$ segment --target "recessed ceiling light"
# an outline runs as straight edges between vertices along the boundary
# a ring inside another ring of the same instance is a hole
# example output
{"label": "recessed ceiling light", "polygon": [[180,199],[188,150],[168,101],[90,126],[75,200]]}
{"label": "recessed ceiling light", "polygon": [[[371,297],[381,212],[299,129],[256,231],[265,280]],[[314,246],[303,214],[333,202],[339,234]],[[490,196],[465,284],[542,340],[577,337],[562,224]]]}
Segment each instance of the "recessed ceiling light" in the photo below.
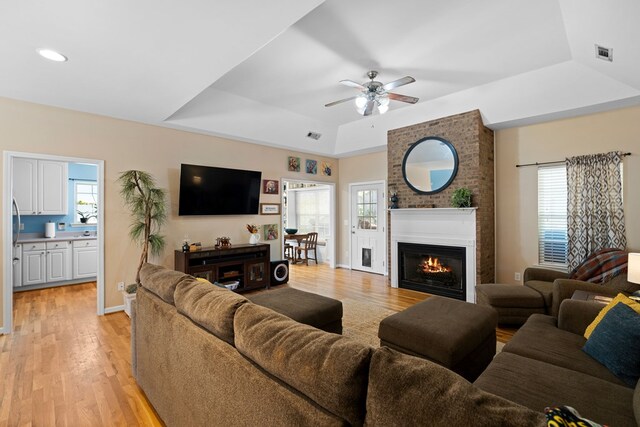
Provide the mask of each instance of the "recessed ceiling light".
{"label": "recessed ceiling light", "polygon": [[43,57],[52,61],[59,62],[65,62],[69,59],[67,57],[53,50],[49,49],[38,49],[37,52]]}

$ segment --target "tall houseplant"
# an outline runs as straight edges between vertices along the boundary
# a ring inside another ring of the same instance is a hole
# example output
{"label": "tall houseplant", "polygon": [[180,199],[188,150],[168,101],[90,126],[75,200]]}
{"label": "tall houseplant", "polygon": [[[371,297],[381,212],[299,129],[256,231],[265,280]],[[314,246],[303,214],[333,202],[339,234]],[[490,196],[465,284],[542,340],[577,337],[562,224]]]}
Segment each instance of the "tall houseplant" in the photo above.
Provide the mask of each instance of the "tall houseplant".
{"label": "tall houseplant", "polygon": [[136,274],[136,284],[140,284],[140,272],[143,264],[148,261],[149,254],[155,255],[160,254],[165,245],[164,237],[158,233],[166,220],[166,191],[156,187],[154,178],[146,172],[135,170],[122,172],[118,180],[121,187],[120,193],[131,213],[132,221],[129,232],[131,239],[142,246],[142,250]]}

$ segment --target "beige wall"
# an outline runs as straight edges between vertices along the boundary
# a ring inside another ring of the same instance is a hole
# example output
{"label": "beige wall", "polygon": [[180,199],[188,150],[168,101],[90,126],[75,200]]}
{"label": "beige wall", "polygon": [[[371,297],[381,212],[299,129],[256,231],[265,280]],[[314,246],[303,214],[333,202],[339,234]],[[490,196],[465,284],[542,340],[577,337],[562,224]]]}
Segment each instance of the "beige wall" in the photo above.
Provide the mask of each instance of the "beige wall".
{"label": "beige wall", "polygon": [[349,265],[349,243],[350,233],[348,225],[349,221],[349,184],[363,182],[387,180],[387,155],[386,151],[345,158],[340,159],[338,163],[340,172],[338,184],[338,208],[336,229],[338,234],[336,265]]}
{"label": "beige wall", "polygon": [[565,157],[619,150],[633,153],[624,162],[624,196],[628,250],[640,251],[640,193],[637,188],[640,181],[640,106],[552,122],[503,130],[496,132],[496,244],[497,248],[496,265],[497,281],[501,283],[515,283],[514,272],[523,272],[526,267],[537,264],[537,167],[515,168],[517,164],[563,160]]}
{"label": "beige wall", "polygon": [[[173,266],[173,250],[180,247],[185,233],[192,239],[211,246],[216,237],[229,236],[233,243],[247,243],[249,237],[244,227],[246,223],[266,224],[280,222],[280,216],[204,217],[177,217],[179,169],[181,163],[199,164],[262,171],[264,179],[279,179],[286,177],[293,179],[311,179],[315,181],[338,182],[337,160],[202,135],[27,103],[0,98],[0,127],[2,134],[0,150],[48,154],[105,160],[105,307],[122,306],[122,297],[116,289],[117,281],[130,282],[134,280],[139,248],[131,243],[127,237],[129,217],[123,206],[115,180],[120,172],[130,169],[142,169],[154,175],[160,187],[168,189],[168,201],[171,208],[168,223],[163,231],[167,239],[167,247],[162,256],[152,261],[168,266]],[[304,163],[305,158],[330,161],[334,166],[334,173],[331,177],[286,171],[288,155],[299,155]],[[280,196],[261,194],[261,202],[280,202]],[[279,258],[280,241],[272,244],[272,258]],[[5,258],[0,248],[1,268],[6,268]]]}

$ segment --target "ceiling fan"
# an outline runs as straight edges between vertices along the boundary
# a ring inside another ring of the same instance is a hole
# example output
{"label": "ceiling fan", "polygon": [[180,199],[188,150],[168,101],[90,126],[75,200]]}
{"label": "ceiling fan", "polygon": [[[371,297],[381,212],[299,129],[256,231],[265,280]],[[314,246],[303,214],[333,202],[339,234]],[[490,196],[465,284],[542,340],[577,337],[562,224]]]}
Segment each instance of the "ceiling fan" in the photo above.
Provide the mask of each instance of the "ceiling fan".
{"label": "ceiling fan", "polygon": [[340,83],[347,86],[359,89],[361,93],[354,96],[326,104],[325,107],[330,107],[342,103],[354,100],[358,113],[364,116],[371,115],[376,105],[380,114],[385,114],[388,110],[390,100],[394,100],[414,104],[418,102],[419,98],[397,94],[389,91],[398,87],[415,82],[413,77],[407,76],[385,84],[374,80],[378,74],[378,71],[370,70],[367,75],[371,81],[360,84],[351,80],[342,80]]}

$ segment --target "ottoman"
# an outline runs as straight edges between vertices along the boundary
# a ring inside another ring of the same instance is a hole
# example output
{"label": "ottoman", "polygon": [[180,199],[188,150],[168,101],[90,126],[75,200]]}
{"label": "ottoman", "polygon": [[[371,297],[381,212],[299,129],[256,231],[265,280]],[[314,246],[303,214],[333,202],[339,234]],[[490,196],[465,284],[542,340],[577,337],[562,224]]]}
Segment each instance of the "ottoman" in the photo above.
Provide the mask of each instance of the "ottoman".
{"label": "ottoman", "polygon": [[492,308],[443,297],[430,297],[429,299],[414,305],[403,311],[387,317],[380,323],[378,335],[382,346],[386,346],[407,354],[433,361],[459,374],[470,381],[474,381],[490,363],[496,352],[496,338],[497,314]]}
{"label": "ottoman", "polygon": [[270,290],[253,295],[245,295],[251,302],[269,308],[298,322],[312,326],[325,331],[340,334],[342,333],[342,320],[343,310],[341,301],[315,294],[291,288],[283,288],[275,290]]}
{"label": "ottoman", "polygon": [[478,304],[492,307],[497,311],[499,324],[506,324],[519,326],[525,323],[529,316],[536,313],[545,313],[545,302],[543,296],[538,292],[530,287],[519,285],[493,284],[481,284],[476,286],[476,296]]}

